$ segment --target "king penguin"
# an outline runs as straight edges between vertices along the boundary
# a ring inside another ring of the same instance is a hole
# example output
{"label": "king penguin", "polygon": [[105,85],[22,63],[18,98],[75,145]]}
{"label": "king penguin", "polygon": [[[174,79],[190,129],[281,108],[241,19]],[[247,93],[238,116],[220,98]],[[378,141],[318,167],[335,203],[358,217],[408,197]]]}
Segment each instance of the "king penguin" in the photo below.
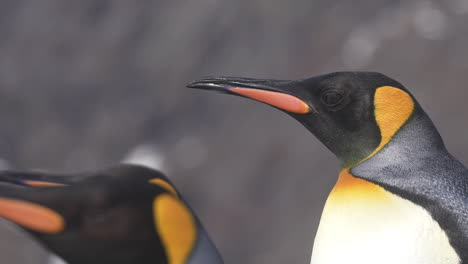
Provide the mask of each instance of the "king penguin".
{"label": "king penguin", "polygon": [[0,172],[0,217],[10,221],[28,232],[47,248],[70,264],[220,264],[224,262],[198,219],[171,182],[162,173],[142,166],[132,165],[120,165],[115,167],[94,172],[69,175],[38,172],[4,171]]}
{"label": "king penguin", "polygon": [[[326,146],[342,163],[337,182],[327,198],[316,235],[312,252],[311,264],[373,264],[377,263],[422,264],[445,264],[468,263],[468,170],[448,152],[435,126],[411,93],[400,83],[382,74],[373,72],[338,72],[299,80],[280,80],[227,77],[204,78],[191,82],[187,87],[211,90],[252,99],[272,106],[285,112],[300,122]],[[310,177],[318,177],[318,173],[310,172]]]}

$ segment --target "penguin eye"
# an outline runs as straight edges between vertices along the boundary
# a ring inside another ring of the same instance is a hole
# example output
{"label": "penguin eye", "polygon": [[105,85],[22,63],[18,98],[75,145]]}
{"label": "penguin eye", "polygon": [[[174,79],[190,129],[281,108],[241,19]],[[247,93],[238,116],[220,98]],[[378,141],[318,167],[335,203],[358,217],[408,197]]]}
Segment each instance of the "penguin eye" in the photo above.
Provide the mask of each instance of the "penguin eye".
{"label": "penguin eye", "polygon": [[334,106],[338,104],[343,100],[343,96],[337,92],[333,91],[328,91],[321,96],[322,101],[327,105],[330,106]]}

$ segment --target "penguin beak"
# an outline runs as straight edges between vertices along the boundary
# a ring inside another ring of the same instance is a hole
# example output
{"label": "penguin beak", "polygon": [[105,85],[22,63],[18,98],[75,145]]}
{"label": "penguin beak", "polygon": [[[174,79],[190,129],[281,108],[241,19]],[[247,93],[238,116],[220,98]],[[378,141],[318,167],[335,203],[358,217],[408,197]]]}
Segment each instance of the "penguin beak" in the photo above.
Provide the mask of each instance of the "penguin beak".
{"label": "penguin beak", "polygon": [[272,106],[287,112],[297,114],[307,114],[311,112],[313,108],[308,105],[305,101],[294,95],[292,95],[289,88],[292,81],[261,79],[257,79],[233,77],[209,77],[193,81],[186,86],[189,88],[194,88],[199,89],[212,90],[224,93],[235,95],[252,99]]}

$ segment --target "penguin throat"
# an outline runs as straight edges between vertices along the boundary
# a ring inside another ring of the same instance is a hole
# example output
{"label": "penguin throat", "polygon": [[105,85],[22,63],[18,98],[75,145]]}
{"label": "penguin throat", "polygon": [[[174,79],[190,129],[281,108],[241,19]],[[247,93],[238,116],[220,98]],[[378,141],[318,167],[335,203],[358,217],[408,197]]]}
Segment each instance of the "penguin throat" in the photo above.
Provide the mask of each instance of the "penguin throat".
{"label": "penguin throat", "polygon": [[368,202],[372,202],[382,201],[387,199],[386,191],[381,187],[375,184],[359,178],[354,177],[349,171],[349,169],[344,169],[340,172],[338,180],[335,185],[330,194],[329,198],[337,202],[343,200],[349,199],[349,197],[353,197],[353,200],[360,200]]}

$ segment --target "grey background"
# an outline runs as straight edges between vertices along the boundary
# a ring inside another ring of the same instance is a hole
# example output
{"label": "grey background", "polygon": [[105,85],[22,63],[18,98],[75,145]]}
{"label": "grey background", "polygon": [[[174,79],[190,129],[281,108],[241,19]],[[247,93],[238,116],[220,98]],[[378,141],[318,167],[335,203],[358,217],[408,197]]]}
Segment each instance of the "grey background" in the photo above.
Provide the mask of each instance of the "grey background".
{"label": "grey background", "polygon": [[[259,103],[238,98],[183,88],[189,80],[208,75],[226,75],[264,78],[295,79],[340,70],[370,70],[382,72],[402,82],[414,93],[439,128],[451,152],[466,164],[468,157],[466,111],[468,60],[468,0],[424,1],[381,1],[367,0],[345,1],[198,0],[194,1],[92,0],[0,0],[0,155],[3,166],[18,169],[38,168],[56,171],[88,170],[112,165],[124,159],[143,159],[165,171],[194,207],[228,263],[308,263],[313,240],[323,203],[337,176],[338,164],[333,155],[298,123],[286,115]],[[41,248],[9,225],[3,224],[0,228],[0,263],[17,264],[46,263],[47,256]]]}

